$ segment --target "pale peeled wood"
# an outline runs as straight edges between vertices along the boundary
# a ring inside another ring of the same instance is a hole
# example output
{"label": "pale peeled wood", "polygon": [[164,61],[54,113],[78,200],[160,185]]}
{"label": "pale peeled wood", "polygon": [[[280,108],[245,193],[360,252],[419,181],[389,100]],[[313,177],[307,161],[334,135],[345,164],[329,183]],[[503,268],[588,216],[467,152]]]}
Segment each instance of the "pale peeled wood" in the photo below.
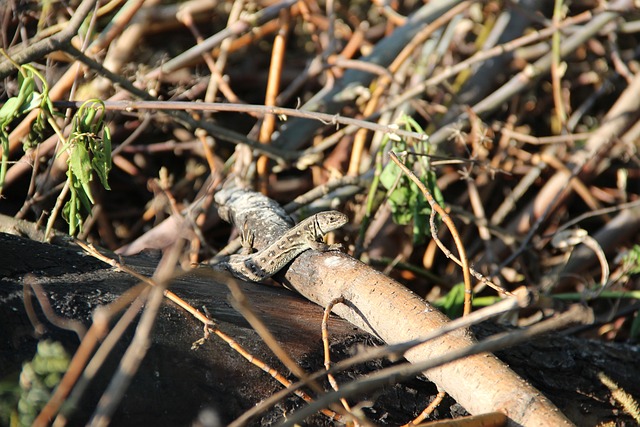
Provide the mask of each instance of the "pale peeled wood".
{"label": "pale peeled wood", "polygon": [[[419,338],[449,322],[448,318],[428,303],[392,279],[347,255],[333,252],[323,253],[308,251],[297,258],[288,270],[285,276],[288,285],[310,300],[324,307],[332,300],[342,295],[348,303],[336,306],[333,311],[353,324],[379,337],[387,343],[394,344]],[[427,377],[448,393],[470,413],[475,414],[498,411],[508,414],[510,425],[543,426],[555,427],[572,424],[551,402],[492,354],[481,354],[454,362],[425,372]],[[405,358],[414,363],[431,359],[474,344],[475,340],[463,331],[431,341],[407,353]]]}

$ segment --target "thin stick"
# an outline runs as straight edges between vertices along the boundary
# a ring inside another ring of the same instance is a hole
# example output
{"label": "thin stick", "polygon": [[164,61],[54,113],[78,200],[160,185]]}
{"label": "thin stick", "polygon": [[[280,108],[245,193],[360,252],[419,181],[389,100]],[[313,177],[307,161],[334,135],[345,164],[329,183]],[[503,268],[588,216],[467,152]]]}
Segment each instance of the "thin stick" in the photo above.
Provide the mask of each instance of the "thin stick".
{"label": "thin stick", "polygon": [[[466,8],[468,8],[469,2],[462,2],[436,19],[417,34],[405,48],[399,54],[389,67],[389,73],[381,76],[376,85],[370,99],[365,107],[363,114],[366,117],[373,115],[384,92],[393,80],[391,76],[398,71],[400,67],[420,45],[437,30]],[[358,130],[354,139],[353,148],[348,169],[347,175],[352,176],[357,176],[359,172],[359,167],[366,140],[367,132],[365,128]]]}
{"label": "thin stick", "polygon": [[[226,98],[234,102],[239,102],[238,98],[225,81],[222,72],[224,68],[224,61],[221,54],[217,63],[210,51],[205,51],[201,55],[211,74],[205,96],[205,101],[210,102],[214,101],[219,87]],[[177,19],[181,21],[185,26],[189,28],[198,44],[202,43],[204,39],[195,24],[190,10],[186,9],[181,13],[177,14]],[[224,41],[222,46],[228,45],[232,40],[228,39]],[[230,22],[233,18],[233,11],[229,18]],[[222,51],[226,53],[227,50]]]}
{"label": "thin stick", "polygon": [[[288,11],[285,9],[280,12],[280,22],[281,26],[274,40],[272,51],[265,98],[265,105],[270,106],[275,106],[280,87],[283,65],[284,61],[287,37],[289,30],[290,17]],[[268,179],[269,171],[268,162],[269,158],[263,155],[258,158],[256,169],[258,176],[258,188],[261,193],[267,195],[268,193]],[[260,129],[259,136],[259,142],[263,144],[269,144],[276,125],[276,116],[269,114],[264,116]]]}
{"label": "thin stick", "polygon": [[[532,294],[528,292],[522,292],[512,298],[505,299],[491,306],[482,308],[467,316],[452,320],[440,328],[431,332],[425,336],[408,342],[371,348],[361,352],[350,358],[337,363],[331,367],[329,371],[318,371],[310,376],[310,379],[318,379],[329,373],[337,372],[362,363],[384,357],[391,358],[397,358],[401,356],[407,351],[412,348],[453,331],[462,328],[466,328],[472,325],[520,307],[524,308],[530,305],[532,301]],[[245,426],[251,418],[262,412],[282,399],[295,390],[303,386],[306,382],[300,381],[289,388],[276,393],[242,415],[228,426],[233,427]]]}
{"label": "thin stick", "polygon": [[439,391],[436,396],[422,412],[413,420],[409,423],[408,423],[401,427],[408,427],[415,426],[419,424],[431,414],[435,409],[442,401],[447,394],[443,391]]}
{"label": "thin stick", "polygon": [[[219,329],[215,323],[205,315],[171,291],[163,289],[164,296],[188,312],[205,325],[205,336],[194,344],[195,346],[200,345],[205,342],[210,333],[214,333],[225,342],[233,349],[248,361],[270,375],[285,387],[291,386],[292,382],[287,379],[275,369],[250,353],[231,337]],[[151,286],[156,286],[156,282],[153,279],[143,275],[121,263],[100,253],[93,246],[77,240],[75,242],[91,255],[104,262],[126,273]],[[341,415],[324,408],[321,412],[332,419],[341,420]],[[294,393],[308,403],[314,401],[311,397],[300,389]],[[304,379],[307,375],[299,375]]]}
{"label": "thin stick", "polygon": [[[551,75],[553,99],[557,122],[556,124],[558,133],[561,133],[566,123],[567,117],[562,96],[562,88],[561,84],[562,77],[560,68],[561,64],[560,46],[561,42],[561,35],[559,31],[555,31],[552,37],[552,52]],[[563,12],[564,4],[563,0],[555,0],[552,21],[552,26],[556,29],[561,21],[560,19]]]}
{"label": "thin stick", "polygon": [[[321,326],[324,355],[324,365],[326,370],[329,371],[331,367],[331,360],[329,344],[328,322],[331,311],[335,305],[344,303],[344,297],[340,297],[331,301],[324,310]],[[339,387],[337,382],[332,374],[328,373],[327,377],[333,389],[337,391]],[[352,411],[346,399],[342,398],[340,401],[345,409],[350,412]]]}
{"label": "thin stick", "polygon": [[[66,24],[63,30],[53,36],[39,41],[25,48],[21,46],[8,52],[15,62],[22,64],[29,63],[38,60],[70,43],[71,39],[77,35],[79,29],[87,16],[97,3],[97,0],[84,0],[78,5],[71,18]],[[5,60],[0,63],[0,79],[4,79],[12,72],[14,68],[10,61]]]}
{"label": "thin stick", "polygon": [[298,0],[284,0],[248,16],[226,27],[219,32],[167,62],[160,67],[148,73],[144,76],[146,80],[158,78],[161,75],[177,70],[194,59],[199,57],[203,52],[209,51],[220,44],[229,37],[238,35],[249,31],[277,17],[279,13],[282,9],[290,8],[296,4]]}
{"label": "thin stick", "polygon": [[[468,315],[472,309],[472,291],[471,276],[464,246],[456,227],[450,217],[436,201],[427,188],[417,176],[405,165],[401,162],[393,151],[389,151],[389,155],[392,161],[398,165],[401,169],[418,187],[432,208],[432,219],[433,217],[433,212],[437,212],[449,229],[454,240],[459,254],[462,265],[465,290],[464,303],[464,309],[463,314]],[[437,239],[436,234],[432,232],[434,239]]]}
{"label": "thin stick", "polygon": [[[330,114],[272,106],[239,104],[172,101],[149,101],[105,101],[105,110],[122,110],[127,111],[152,109],[157,110],[177,110],[232,112],[238,112],[261,115],[272,114],[279,116],[287,116],[305,118],[320,121],[328,125],[353,125],[374,131],[392,134],[421,141],[428,139],[427,135],[422,133],[403,130],[391,125],[387,126],[367,121],[340,116],[339,114]],[[79,108],[83,102],[77,101],[61,101],[53,102],[55,106],[66,108]]]}
{"label": "thin stick", "polygon": [[440,73],[411,88],[392,102],[387,108],[392,109],[413,98],[420,95],[428,88],[436,85],[459,73],[468,69],[475,64],[512,51],[518,48],[552,36],[556,31],[591,20],[594,16],[591,11],[586,11],[580,14],[562,21],[557,27],[551,27],[536,31],[504,44],[498,45],[490,49],[478,52],[467,59],[452,66],[446,68]]}

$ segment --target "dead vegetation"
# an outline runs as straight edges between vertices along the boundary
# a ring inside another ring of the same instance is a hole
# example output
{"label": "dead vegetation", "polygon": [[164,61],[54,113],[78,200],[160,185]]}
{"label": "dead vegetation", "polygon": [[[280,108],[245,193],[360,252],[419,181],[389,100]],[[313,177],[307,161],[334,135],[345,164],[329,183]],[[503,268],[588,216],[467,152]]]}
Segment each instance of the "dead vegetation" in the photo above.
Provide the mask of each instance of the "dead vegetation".
{"label": "dead vegetation", "polygon": [[[543,323],[583,305],[593,310],[596,320],[583,336],[618,342],[637,341],[638,273],[640,269],[640,159],[638,155],[640,124],[640,15],[632,1],[602,2],[523,1],[487,2],[449,0],[421,2],[205,1],[176,2],[97,0],[45,4],[15,0],[0,5],[3,56],[0,60],[0,123],[3,127],[0,213],[40,224],[49,240],[56,231],[77,233],[79,239],[128,256],[149,248],[162,249],[171,262],[158,281],[166,281],[177,263],[185,270],[239,250],[240,245],[217,213],[213,197],[225,184],[256,189],[281,203],[287,212],[303,217],[321,210],[336,209],[351,216],[350,224],[330,237],[344,244],[347,254],[384,272],[453,317],[475,310],[530,291],[538,297],[518,314],[504,317],[511,325],[549,330],[561,325]],[[405,317],[415,322],[405,305],[384,311],[370,300],[357,304],[374,272],[350,259],[349,270],[329,269],[308,256],[298,261],[306,274],[291,272],[279,279],[322,306],[353,292],[352,303],[361,310],[371,302],[365,320],[351,319],[347,307],[339,314],[392,345],[415,340],[444,326],[439,321],[415,334],[394,331]],[[445,350],[411,360],[423,372]],[[152,291],[141,323],[151,330],[154,300]],[[370,324],[378,313],[390,323],[388,336]],[[273,237],[253,224],[257,248]],[[341,275],[321,294],[312,279],[328,283],[339,270]],[[501,402],[479,405],[489,413],[504,408]],[[337,411],[361,417],[347,405]],[[411,172],[425,184],[423,189],[411,181]],[[213,327],[202,313],[192,311],[208,327]],[[283,362],[300,379],[306,375]],[[514,308],[499,306],[492,316]]]}

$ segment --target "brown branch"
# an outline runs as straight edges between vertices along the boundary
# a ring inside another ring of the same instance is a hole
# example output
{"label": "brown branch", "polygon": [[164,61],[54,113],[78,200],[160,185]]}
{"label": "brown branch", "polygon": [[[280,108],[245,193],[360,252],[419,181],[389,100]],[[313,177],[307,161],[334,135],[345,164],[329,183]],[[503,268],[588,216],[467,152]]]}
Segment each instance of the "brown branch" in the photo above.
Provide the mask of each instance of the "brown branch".
{"label": "brown branch", "polygon": [[[41,40],[26,48],[22,48],[12,49],[9,53],[13,60],[19,64],[24,64],[38,60],[50,53],[59,50],[63,50],[70,45],[71,39],[76,35],[78,30],[95,5],[98,0],[83,0],[73,14],[73,15],[62,31],[46,39]],[[5,60],[0,63],[0,79],[3,79],[16,70],[9,60]]]}
{"label": "brown branch", "polygon": [[[312,120],[328,125],[352,125],[378,132],[382,132],[419,140],[425,140],[429,137],[422,133],[404,130],[392,125],[382,125],[372,122],[343,116],[336,114],[332,115],[323,113],[296,109],[264,105],[233,104],[227,103],[210,103],[200,102],[196,103],[183,101],[158,101],[154,100],[138,101],[105,101],[105,109],[121,111],[147,110],[174,111],[178,112],[189,111],[237,112],[250,114],[265,115],[287,116]],[[300,155],[294,151],[270,148],[267,153],[276,152],[284,158],[296,158]],[[53,104],[61,108],[79,108],[83,102],[75,101],[60,101]],[[266,147],[242,137],[246,140],[229,140],[235,143],[244,143],[257,150],[267,151]],[[136,88],[134,94],[138,96],[149,96]]]}
{"label": "brown branch", "polygon": [[[279,21],[281,26],[274,40],[272,51],[265,97],[265,105],[271,107],[276,105],[276,99],[280,90],[287,38],[290,26],[291,17],[287,10],[283,9],[281,12]],[[264,155],[259,157],[256,163],[256,170],[258,177],[258,188],[264,195],[268,194],[268,187],[269,167],[268,158]],[[276,129],[276,117],[272,114],[268,114],[263,117],[259,133],[259,142],[263,144],[270,144],[273,133]]]}

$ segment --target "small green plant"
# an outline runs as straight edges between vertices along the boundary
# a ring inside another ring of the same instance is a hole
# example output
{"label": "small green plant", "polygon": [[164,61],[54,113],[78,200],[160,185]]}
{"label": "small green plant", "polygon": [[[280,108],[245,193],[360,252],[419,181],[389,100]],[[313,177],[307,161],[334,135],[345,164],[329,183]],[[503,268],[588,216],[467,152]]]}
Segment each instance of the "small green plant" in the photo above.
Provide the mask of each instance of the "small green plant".
{"label": "small green plant", "polygon": [[[61,130],[53,119],[55,113],[52,102],[48,95],[49,87],[43,76],[31,65],[19,65],[11,60],[5,53],[1,51],[14,65],[18,70],[19,93],[7,100],[0,109],[0,144],[2,148],[2,156],[0,166],[0,197],[7,171],[9,151],[9,127],[13,121],[35,109],[39,109],[39,113],[32,125],[29,135],[24,144],[25,151],[40,142],[47,124],[54,130],[64,144],[60,153],[66,152],[68,156],[67,182],[47,226],[46,235],[48,239],[60,203],[69,192],[71,198],[63,207],[62,215],[69,225],[69,234],[73,235],[82,230],[83,213],[90,213],[94,201],[90,187],[94,171],[104,188],[109,190],[108,175],[111,169],[111,137],[109,129],[105,122],[105,104],[100,100],[92,99],[83,103],[72,119],[69,137],[65,139]],[[43,91],[37,90],[38,79]]]}
{"label": "small green plant", "polygon": [[[429,217],[432,209],[419,189],[402,171],[395,163],[389,162],[382,170],[379,176],[380,184],[388,190],[388,200],[393,216],[394,222],[401,225],[405,225],[413,221],[413,244],[422,243],[430,234]],[[409,168],[416,171],[416,175],[421,179],[439,204],[443,205],[443,197],[436,185],[436,174],[430,167],[428,155],[429,149],[428,141],[419,141],[410,146],[405,140],[398,138],[391,138],[387,136],[381,150],[391,141],[393,145],[392,150],[398,153],[409,152],[404,164]],[[415,120],[407,116],[403,116],[402,121],[406,130],[423,133],[424,131]]]}
{"label": "small green plant", "polygon": [[63,208],[63,216],[69,225],[69,234],[73,235],[82,228],[83,220],[82,210],[89,214],[94,201],[89,183],[93,180],[93,172],[95,172],[104,188],[110,190],[108,182],[108,175],[112,165],[111,160],[111,138],[109,128],[104,124],[105,106],[102,101],[94,99],[84,102],[73,118],[71,126],[71,133],[63,149],[68,155],[67,182],[70,194],[70,199]]}
{"label": "small green plant", "polygon": [[39,412],[50,399],[52,391],[59,383],[63,375],[68,368],[70,359],[64,348],[60,343],[46,340],[38,343],[36,354],[32,360],[23,364],[19,377],[11,380],[5,379],[0,384],[0,425],[31,426]]}
{"label": "small green plant", "polygon": [[434,302],[434,305],[450,318],[453,319],[460,317],[463,313],[463,309],[465,292],[464,282],[454,285],[448,293]]}
{"label": "small green plant", "polygon": [[635,244],[630,250],[628,250],[625,254],[622,260],[623,267],[627,274],[631,275],[640,274],[640,245]]}
{"label": "small green plant", "polygon": [[[8,99],[0,109],[0,143],[2,147],[2,156],[0,166],[0,195],[1,195],[6,175],[9,155],[9,133],[8,129],[12,122],[33,110],[39,109],[39,113],[32,126],[29,137],[25,143],[25,150],[37,143],[42,134],[48,119],[53,116],[53,105],[48,95],[49,87],[43,76],[32,66],[28,64],[20,66],[14,63],[19,72],[18,77],[19,91],[17,95]],[[36,79],[40,81],[42,92],[38,91]]]}

